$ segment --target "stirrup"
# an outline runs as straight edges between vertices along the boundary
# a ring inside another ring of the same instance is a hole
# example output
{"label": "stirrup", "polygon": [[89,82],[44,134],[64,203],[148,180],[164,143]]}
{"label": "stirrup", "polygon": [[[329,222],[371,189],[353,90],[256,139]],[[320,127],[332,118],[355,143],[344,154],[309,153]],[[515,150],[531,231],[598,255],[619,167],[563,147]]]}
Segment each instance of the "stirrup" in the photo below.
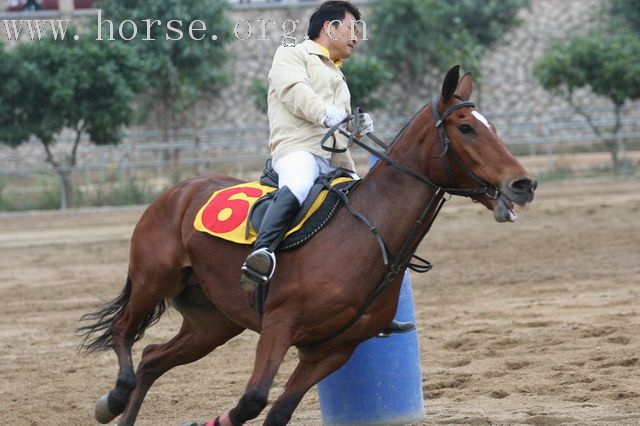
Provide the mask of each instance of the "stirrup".
{"label": "stirrup", "polygon": [[401,322],[393,320],[375,337],[380,338],[385,338],[389,337],[393,334],[406,333],[416,330],[415,324],[411,322]]}
{"label": "stirrup", "polygon": [[274,254],[266,248],[261,248],[256,250],[248,256],[241,268],[242,275],[241,273],[240,286],[246,291],[251,292],[255,291],[258,285],[266,285],[272,277],[276,266],[276,259]]}

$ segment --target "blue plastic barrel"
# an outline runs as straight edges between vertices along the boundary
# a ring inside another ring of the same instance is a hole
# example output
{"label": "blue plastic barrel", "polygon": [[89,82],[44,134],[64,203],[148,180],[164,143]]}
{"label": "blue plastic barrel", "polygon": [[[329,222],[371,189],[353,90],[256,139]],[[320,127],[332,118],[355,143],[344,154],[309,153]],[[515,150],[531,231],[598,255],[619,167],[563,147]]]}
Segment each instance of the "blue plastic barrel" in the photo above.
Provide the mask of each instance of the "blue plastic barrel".
{"label": "blue plastic barrel", "polygon": [[[424,411],[419,350],[416,331],[402,334],[395,334],[387,338],[374,338],[362,343],[345,365],[318,384],[318,390],[323,423],[328,426],[383,425],[404,424],[421,421],[424,417]],[[410,276],[407,270],[403,280],[395,320],[415,322],[414,306]]]}

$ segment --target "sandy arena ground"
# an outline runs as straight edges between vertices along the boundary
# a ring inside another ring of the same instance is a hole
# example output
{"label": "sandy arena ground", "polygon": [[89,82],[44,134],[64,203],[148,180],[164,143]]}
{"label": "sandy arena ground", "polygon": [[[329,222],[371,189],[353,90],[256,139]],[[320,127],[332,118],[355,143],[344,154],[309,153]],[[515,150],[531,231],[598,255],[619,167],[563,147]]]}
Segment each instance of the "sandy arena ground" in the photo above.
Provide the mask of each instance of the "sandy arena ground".
{"label": "sandy arena ground", "polygon": [[[547,184],[540,187],[535,201],[515,224],[496,224],[487,210],[462,199],[451,200],[418,251],[436,265],[431,273],[413,276],[427,418],[423,424],[520,424],[543,425],[572,424],[640,425],[640,180]],[[117,370],[115,355],[111,352],[87,356],[77,354],[79,339],[73,335],[79,317],[95,307],[100,298],[113,299],[123,287],[127,265],[128,239],[142,208],[125,208],[0,215],[0,391],[1,423],[11,425],[93,425],[94,401],[112,386]],[[138,425],[178,425],[189,419],[205,420],[233,406],[250,374],[256,335],[248,331],[197,363],[170,371],[154,385],[140,414]],[[136,361],[145,344],[165,341],[176,333],[181,316],[170,310],[135,348]],[[315,390],[309,393],[292,418],[293,425],[319,425],[320,413]],[[295,362],[295,352],[290,350],[272,394],[278,392]],[[263,416],[249,424],[261,424]]]}

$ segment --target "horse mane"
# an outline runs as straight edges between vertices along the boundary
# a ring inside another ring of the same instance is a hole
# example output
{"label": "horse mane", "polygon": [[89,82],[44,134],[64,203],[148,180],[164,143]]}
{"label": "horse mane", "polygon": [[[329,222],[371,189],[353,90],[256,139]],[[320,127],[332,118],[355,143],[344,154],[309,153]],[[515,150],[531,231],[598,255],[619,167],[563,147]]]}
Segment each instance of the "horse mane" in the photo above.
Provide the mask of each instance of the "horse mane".
{"label": "horse mane", "polygon": [[427,103],[420,108],[403,126],[393,139],[389,145],[389,148],[394,145],[394,144],[403,134],[412,123],[417,119],[418,115],[430,105],[430,103]]}

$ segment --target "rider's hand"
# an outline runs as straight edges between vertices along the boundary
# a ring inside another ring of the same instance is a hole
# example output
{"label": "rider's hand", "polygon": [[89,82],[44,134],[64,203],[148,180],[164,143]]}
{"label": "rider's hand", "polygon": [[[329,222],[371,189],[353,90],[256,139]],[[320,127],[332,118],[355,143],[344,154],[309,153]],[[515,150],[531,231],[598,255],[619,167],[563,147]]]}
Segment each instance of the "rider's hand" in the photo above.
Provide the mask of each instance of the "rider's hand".
{"label": "rider's hand", "polygon": [[359,122],[360,120],[359,126],[359,130],[358,134],[362,136],[363,136],[374,131],[374,127],[373,120],[370,114],[366,113],[361,113],[359,117]]}
{"label": "rider's hand", "polygon": [[323,122],[326,127],[332,127],[339,123],[343,120],[348,116],[347,112],[345,110],[335,106],[329,106],[326,111],[326,113]]}

